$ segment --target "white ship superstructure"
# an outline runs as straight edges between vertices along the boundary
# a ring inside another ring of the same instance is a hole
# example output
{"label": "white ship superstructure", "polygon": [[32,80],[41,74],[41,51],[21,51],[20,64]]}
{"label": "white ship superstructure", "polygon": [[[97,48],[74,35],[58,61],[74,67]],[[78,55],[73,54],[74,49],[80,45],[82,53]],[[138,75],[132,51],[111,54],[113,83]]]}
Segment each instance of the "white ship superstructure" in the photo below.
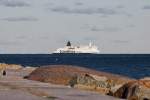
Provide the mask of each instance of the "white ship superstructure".
{"label": "white ship superstructure", "polygon": [[85,46],[72,46],[69,40],[67,44],[64,48],[59,48],[55,51],[53,52],[56,53],[90,53],[97,54],[101,52],[99,51],[97,46],[93,45],[91,44],[93,43],[89,43],[89,45]]}

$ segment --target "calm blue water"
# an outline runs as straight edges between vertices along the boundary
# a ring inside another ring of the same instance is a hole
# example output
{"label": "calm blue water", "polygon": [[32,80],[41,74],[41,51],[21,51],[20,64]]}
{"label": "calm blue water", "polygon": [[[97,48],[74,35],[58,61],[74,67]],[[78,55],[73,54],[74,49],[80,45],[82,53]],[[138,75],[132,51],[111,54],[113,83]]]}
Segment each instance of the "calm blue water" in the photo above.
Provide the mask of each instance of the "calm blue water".
{"label": "calm blue water", "polygon": [[150,76],[150,54],[101,54],[97,55],[91,54],[0,54],[0,63],[19,64],[20,64],[24,66],[34,66],[51,65],[62,64],[73,65],[77,65],[82,66],[93,69],[102,71],[109,72],[122,75],[128,76],[134,78],[141,78],[145,77]]}

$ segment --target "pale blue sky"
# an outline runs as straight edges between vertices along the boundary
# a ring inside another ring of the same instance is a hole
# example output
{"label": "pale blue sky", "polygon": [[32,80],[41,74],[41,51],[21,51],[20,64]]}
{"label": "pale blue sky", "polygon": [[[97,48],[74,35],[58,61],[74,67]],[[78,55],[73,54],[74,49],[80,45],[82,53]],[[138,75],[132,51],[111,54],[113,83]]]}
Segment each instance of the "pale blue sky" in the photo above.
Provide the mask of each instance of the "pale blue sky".
{"label": "pale blue sky", "polygon": [[71,41],[75,44],[88,44],[91,40],[98,46],[102,53],[150,53],[150,0],[0,0],[0,53],[50,53],[56,49],[64,46],[67,40]]}

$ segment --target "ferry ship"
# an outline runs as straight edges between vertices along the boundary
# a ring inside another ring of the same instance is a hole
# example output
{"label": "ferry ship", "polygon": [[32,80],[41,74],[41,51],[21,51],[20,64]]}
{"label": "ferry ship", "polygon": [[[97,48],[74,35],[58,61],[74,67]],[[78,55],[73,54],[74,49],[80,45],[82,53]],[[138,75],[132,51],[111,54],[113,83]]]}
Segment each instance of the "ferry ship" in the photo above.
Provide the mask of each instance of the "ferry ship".
{"label": "ferry ship", "polygon": [[101,52],[99,51],[97,46],[93,45],[92,44],[90,41],[89,45],[81,46],[73,46],[69,40],[64,48],[59,48],[55,51],[53,52],[56,53],[84,53],[97,54]]}

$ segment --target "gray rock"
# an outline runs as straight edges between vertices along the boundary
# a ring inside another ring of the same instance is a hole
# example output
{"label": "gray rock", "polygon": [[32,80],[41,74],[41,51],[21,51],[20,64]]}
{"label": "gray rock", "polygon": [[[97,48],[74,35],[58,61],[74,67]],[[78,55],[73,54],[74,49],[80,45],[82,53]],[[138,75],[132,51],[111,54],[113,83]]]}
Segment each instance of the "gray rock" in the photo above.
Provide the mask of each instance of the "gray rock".
{"label": "gray rock", "polygon": [[86,86],[88,88],[95,90],[104,90],[104,94],[107,94],[106,90],[107,91],[108,91],[113,87],[115,86],[115,83],[107,78],[107,77],[102,76],[98,76],[90,74],[86,74],[84,75],[77,75],[72,78],[69,83],[71,87],[75,87],[73,86],[78,85]]}

